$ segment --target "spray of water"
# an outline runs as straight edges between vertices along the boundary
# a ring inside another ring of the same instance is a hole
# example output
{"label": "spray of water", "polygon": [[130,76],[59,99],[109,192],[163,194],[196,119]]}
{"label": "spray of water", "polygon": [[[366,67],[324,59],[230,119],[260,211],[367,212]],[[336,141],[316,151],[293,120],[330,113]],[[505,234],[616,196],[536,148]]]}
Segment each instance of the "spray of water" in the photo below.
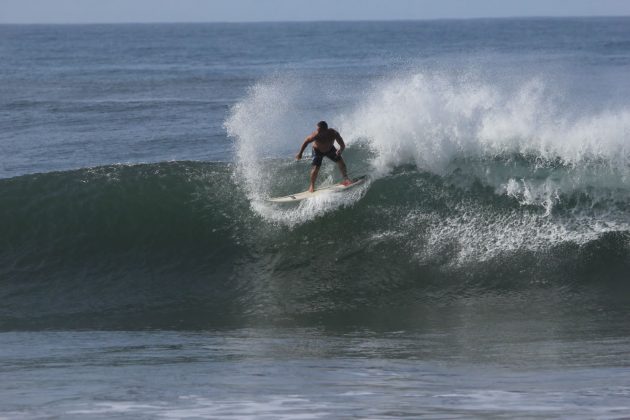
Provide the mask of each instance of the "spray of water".
{"label": "spray of water", "polygon": [[[609,201],[612,190],[617,199],[630,201],[630,109],[622,108],[582,114],[567,111],[560,105],[559,92],[553,92],[539,76],[514,86],[501,86],[474,76],[458,76],[421,72],[412,72],[377,81],[367,91],[343,93],[354,98],[352,104],[337,111],[333,122],[340,130],[351,150],[359,144],[367,144],[372,154],[368,161],[353,164],[368,165],[373,180],[386,176],[397,166],[413,164],[420,170],[445,176],[457,169],[466,177],[475,178],[494,188],[497,194],[511,196],[523,205],[541,206],[547,218],[564,197],[586,190],[594,197],[600,192]],[[266,159],[289,159],[297,150],[301,141],[321,115],[312,102],[324,88],[294,77],[277,77],[257,83],[245,98],[233,108],[226,122],[228,133],[235,141],[239,183],[245,190],[255,211],[268,220],[290,225],[300,224],[343,206],[351,205],[361,198],[369,184],[352,194],[327,196],[283,208],[270,205],[265,201],[279,184],[290,182],[284,174],[276,172]],[[304,167],[303,176],[306,185],[308,168]],[[516,161],[521,161],[520,169],[515,169]]]}

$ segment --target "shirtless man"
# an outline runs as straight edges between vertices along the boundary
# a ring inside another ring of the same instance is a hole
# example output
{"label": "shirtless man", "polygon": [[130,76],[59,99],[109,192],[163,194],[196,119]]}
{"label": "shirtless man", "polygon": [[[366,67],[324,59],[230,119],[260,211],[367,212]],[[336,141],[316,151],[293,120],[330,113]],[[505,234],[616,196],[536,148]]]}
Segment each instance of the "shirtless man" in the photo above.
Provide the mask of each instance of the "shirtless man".
{"label": "shirtless man", "polygon": [[[314,142],[313,147],[313,152],[312,167],[310,175],[310,185],[308,191],[314,192],[315,182],[324,156],[337,163],[343,179],[342,185],[349,185],[351,182],[347,175],[347,169],[345,164],[341,155],[345,147],[344,141],[338,132],[333,129],[329,129],[326,121],[321,121],[317,123],[317,130],[307,137],[303,143],[299,152],[296,156],[296,160],[300,160],[304,151],[308,144]],[[335,139],[341,148],[338,151],[334,145]]]}

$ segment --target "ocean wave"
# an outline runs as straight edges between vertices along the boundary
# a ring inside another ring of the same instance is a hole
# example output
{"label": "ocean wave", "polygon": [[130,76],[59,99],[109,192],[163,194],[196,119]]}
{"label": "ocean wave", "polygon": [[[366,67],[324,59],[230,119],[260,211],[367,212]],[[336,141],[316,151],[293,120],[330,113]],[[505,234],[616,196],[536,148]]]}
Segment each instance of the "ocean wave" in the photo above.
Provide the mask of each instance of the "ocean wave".
{"label": "ocean wave", "polygon": [[[630,226],[626,201],[607,201],[591,196],[589,188],[559,196],[561,204],[551,209],[524,201],[517,193],[505,193],[471,175],[479,163],[464,162],[448,174],[440,175],[403,165],[374,180],[348,202],[342,195],[314,204],[315,217],[288,224],[277,220],[307,211],[277,206],[278,217],[263,216],[239,180],[240,170],[232,163],[173,162],[128,166],[118,165],[63,172],[30,175],[0,180],[0,328],[195,328],[247,322],[303,322],[379,308],[385,311],[429,301],[438,303],[477,293],[512,293],[541,287],[580,288],[585,284],[605,292],[609,285],[624,286],[630,264]],[[269,188],[271,193],[303,187],[308,166],[270,159],[265,166],[274,173],[285,173],[282,182]],[[348,149],[348,161],[358,162],[363,151],[356,144]],[[484,166],[497,171],[506,161],[488,160]]]}

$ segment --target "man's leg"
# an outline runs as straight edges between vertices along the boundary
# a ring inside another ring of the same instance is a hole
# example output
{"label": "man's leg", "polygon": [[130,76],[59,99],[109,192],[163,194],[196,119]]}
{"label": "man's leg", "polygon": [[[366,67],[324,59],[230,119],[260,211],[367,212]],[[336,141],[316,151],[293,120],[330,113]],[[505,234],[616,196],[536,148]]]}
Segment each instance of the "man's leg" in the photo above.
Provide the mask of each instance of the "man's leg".
{"label": "man's leg", "polygon": [[315,188],[315,183],[320,167],[315,165],[312,165],[312,167],[310,175],[310,179],[309,192],[314,192]]}
{"label": "man's leg", "polygon": [[347,168],[343,159],[341,156],[337,162],[338,167],[345,182],[346,181],[350,181],[347,174]]}

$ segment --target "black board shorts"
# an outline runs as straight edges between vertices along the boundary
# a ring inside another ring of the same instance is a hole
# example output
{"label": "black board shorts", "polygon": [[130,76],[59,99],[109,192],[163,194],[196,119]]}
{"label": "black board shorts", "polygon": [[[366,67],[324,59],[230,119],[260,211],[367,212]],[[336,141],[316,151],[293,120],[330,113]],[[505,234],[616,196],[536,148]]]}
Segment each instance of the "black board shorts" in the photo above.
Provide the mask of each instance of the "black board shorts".
{"label": "black board shorts", "polygon": [[312,161],[312,165],[320,167],[324,156],[330,159],[335,162],[338,162],[341,158],[341,156],[337,155],[337,149],[333,146],[328,152],[324,153],[320,152],[313,148],[312,153],[313,158]]}

